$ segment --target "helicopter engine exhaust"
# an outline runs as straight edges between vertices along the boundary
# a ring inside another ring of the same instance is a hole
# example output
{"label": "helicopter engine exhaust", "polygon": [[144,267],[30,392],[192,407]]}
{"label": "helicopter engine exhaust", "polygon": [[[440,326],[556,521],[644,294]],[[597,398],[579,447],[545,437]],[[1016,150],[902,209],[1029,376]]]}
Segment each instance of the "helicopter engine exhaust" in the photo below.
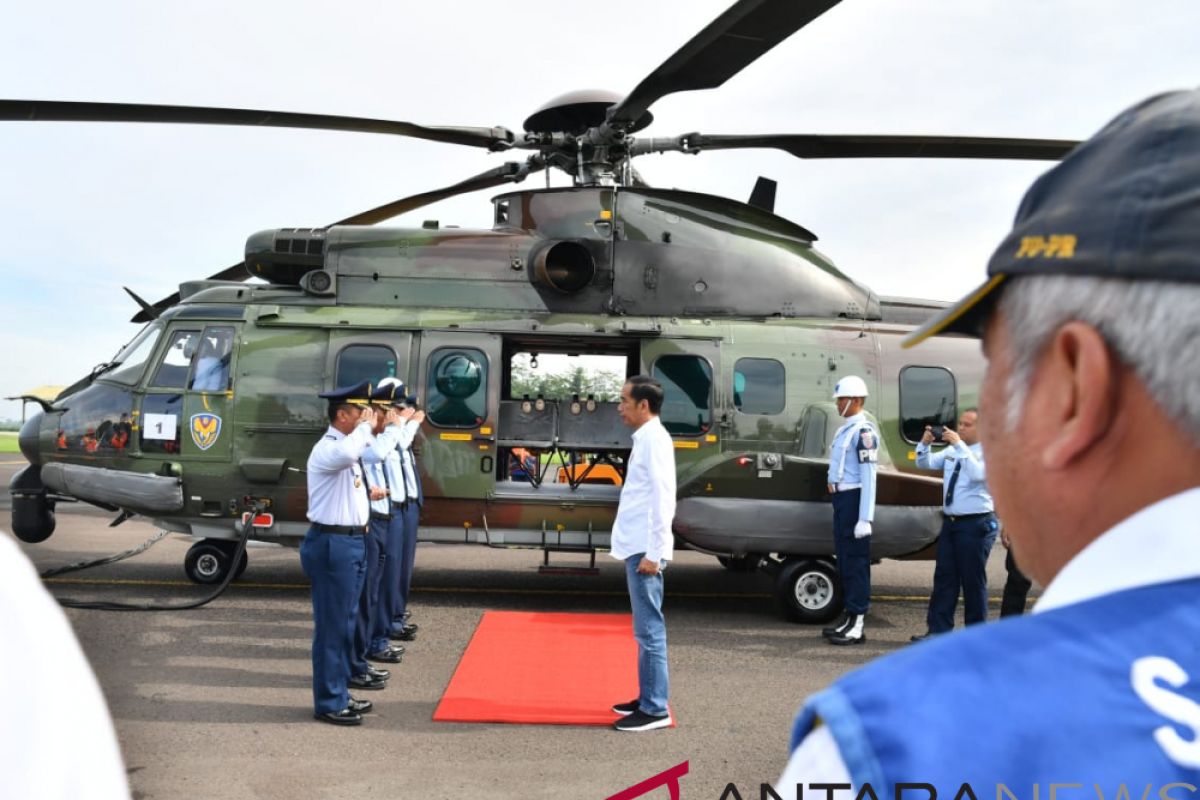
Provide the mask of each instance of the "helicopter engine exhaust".
{"label": "helicopter engine exhaust", "polygon": [[540,251],[534,261],[535,282],[553,289],[564,294],[572,294],[579,291],[588,285],[595,276],[596,266],[594,258],[589,250],[584,244],[573,241],[560,241]]}

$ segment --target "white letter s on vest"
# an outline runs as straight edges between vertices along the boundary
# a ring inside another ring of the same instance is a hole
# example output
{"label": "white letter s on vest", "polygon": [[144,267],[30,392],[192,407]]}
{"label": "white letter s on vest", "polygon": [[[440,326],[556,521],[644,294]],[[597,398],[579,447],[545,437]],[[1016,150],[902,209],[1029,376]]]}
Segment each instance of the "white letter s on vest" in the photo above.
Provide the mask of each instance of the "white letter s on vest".
{"label": "white letter s on vest", "polygon": [[1148,656],[1136,660],[1132,667],[1130,676],[1133,689],[1142,701],[1154,711],[1178,724],[1192,729],[1192,741],[1187,741],[1168,725],[1157,728],[1153,737],[1169,759],[1182,766],[1200,769],[1200,705],[1188,698],[1160,686],[1156,681],[1161,681],[1172,687],[1178,688],[1188,683],[1190,677],[1177,663],[1165,657]]}

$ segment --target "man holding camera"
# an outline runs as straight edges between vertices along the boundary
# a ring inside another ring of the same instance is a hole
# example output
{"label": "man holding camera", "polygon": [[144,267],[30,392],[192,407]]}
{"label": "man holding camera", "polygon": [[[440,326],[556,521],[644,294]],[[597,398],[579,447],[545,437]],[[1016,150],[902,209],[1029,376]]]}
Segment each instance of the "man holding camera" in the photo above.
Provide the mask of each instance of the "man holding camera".
{"label": "man holding camera", "polygon": [[978,440],[978,411],[972,407],[960,414],[957,432],[947,427],[941,433],[941,439],[948,445],[941,453],[930,452],[936,434],[931,426],[926,426],[924,434],[916,449],[916,465],[923,469],[943,469],[943,521],[939,538],[933,586],[928,608],[926,633],[912,636],[913,642],[953,630],[958,594],[962,591],[964,606],[964,624],[970,625],[985,621],[987,616],[986,563],[999,529],[993,510],[993,502],[985,481],[986,473],[981,446]]}

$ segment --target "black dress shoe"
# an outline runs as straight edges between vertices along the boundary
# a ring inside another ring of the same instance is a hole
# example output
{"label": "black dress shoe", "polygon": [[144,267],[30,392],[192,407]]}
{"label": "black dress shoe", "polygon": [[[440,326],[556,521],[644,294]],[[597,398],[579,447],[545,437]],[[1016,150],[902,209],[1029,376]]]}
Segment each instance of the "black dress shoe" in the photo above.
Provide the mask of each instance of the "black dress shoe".
{"label": "black dress shoe", "polygon": [[403,648],[390,648],[376,653],[371,653],[366,656],[367,660],[378,662],[397,664],[402,662]]}
{"label": "black dress shoe", "polygon": [[349,707],[336,712],[314,713],[314,719],[332,724],[342,726],[350,726],[361,725],[362,721],[362,715],[351,707]]}
{"label": "black dress shoe", "polygon": [[350,697],[348,706],[348,710],[361,714],[370,713],[373,709],[373,703],[368,700],[360,700]]}
{"label": "black dress shoe", "polygon": [[349,686],[357,689],[368,690],[381,690],[387,687],[387,680],[375,676],[365,672],[364,674],[351,677],[348,682]]}
{"label": "black dress shoe", "polygon": [[406,622],[410,619],[412,611],[408,610],[407,610],[403,613],[402,618],[404,622]]}
{"label": "black dress shoe", "polygon": [[412,641],[416,638],[416,634],[420,627],[415,624],[405,624],[401,629],[390,634],[390,638],[402,641]]}
{"label": "black dress shoe", "polygon": [[917,642],[926,640],[930,638],[934,635],[931,631],[926,631],[925,633],[914,635],[910,637],[910,642]]}
{"label": "black dress shoe", "polygon": [[382,668],[378,668],[368,665],[367,674],[378,679],[387,680],[390,678],[390,671]]}

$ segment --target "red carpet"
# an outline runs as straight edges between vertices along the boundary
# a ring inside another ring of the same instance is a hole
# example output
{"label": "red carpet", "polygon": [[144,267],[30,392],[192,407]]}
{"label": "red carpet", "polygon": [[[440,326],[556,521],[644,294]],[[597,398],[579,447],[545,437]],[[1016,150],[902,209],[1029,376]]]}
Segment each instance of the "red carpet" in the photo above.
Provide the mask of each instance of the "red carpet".
{"label": "red carpet", "polygon": [[619,717],[611,711],[612,704],[629,700],[638,694],[636,650],[630,615],[508,612],[485,612],[435,712],[434,721],[607,725]]}

